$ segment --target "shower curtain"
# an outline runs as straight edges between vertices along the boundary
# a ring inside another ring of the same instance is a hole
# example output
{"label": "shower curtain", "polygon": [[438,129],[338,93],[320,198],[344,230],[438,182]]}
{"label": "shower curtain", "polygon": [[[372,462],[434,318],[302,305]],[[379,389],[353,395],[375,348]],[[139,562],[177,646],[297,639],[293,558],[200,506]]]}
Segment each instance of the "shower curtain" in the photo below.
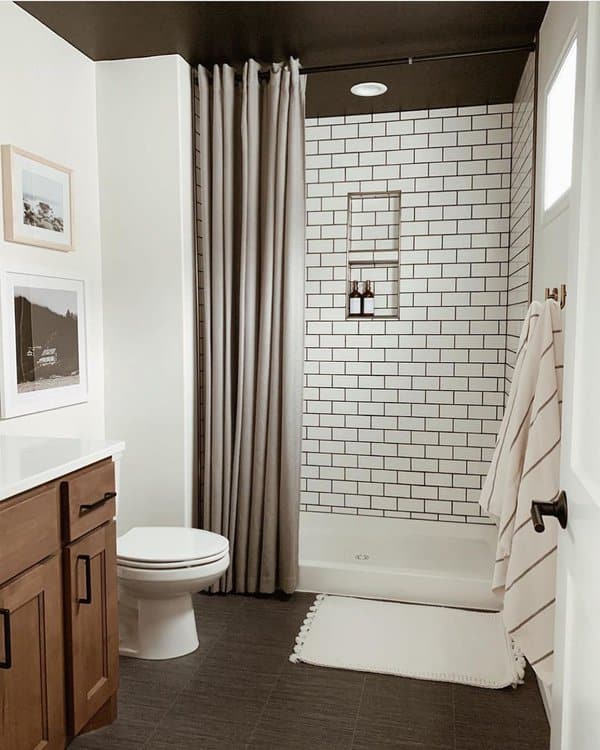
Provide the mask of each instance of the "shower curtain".
{"label": "shower curtain", "polygon": [[299,62],[293,58],[286,64],[272,64],[267,80],[253,59],[244,65],[241,83],[236,82],[235,70],[227,65],[198,69],[200,249],[203,280],[203,363],[204,447],[200,518],[203,527],[228,537],[232,563],[218,590],[254,593],[293,592],[297,582],[303,361],[305,216],[304,181],[304,78],[299,75]]}

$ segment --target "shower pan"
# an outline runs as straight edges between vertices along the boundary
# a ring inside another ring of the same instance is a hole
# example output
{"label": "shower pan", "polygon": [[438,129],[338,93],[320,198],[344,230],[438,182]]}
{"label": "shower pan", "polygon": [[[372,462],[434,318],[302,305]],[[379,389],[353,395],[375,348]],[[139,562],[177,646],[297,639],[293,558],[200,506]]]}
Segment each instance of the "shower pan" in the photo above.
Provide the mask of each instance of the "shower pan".
{"label": "shower pan", "polygon": [[302,513],[300,525],[300,553],[299,590],[488,610],[499,610],[502,602],[491,590],[492,575],[497,532],[494,526],[479,524],[438,523],[408,519],[392,519],[328,513]]}

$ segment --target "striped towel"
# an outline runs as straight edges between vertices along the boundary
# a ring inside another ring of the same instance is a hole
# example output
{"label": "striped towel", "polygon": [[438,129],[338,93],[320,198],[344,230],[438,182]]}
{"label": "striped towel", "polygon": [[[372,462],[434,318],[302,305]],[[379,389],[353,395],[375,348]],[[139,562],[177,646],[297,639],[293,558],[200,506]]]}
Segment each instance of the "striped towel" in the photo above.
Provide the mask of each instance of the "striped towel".
{"label": "striped towel", "polygon": [[557,522],[553,519],[547,519],[545,533],[534,532],[530,514],[532,500],[553,501],[559,493],[563,351],[563,341],[560,307],[553,299],[543,303],[533,302],[528,311],[520,338],[511,389],[490,468],[480,498],[481,507],[496,521],[499,531],[492,589],[504,594],[503,618],[508,631],[542,680],[548,685],[552,684],[554,616],[557,535]]}

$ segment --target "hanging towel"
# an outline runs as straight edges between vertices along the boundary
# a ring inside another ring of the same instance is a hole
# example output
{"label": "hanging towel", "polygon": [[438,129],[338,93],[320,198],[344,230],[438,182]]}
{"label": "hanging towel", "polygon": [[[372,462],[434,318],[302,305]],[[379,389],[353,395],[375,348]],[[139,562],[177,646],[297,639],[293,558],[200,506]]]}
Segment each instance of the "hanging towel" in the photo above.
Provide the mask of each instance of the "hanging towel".
{"label": "hanging towel", "polygon": [[530,516],[532,500],[551,501],[558,497],[560,456],[563,353],[563,342],[560,307],[553,299],[543,303],[533,302],[528,311],[520,338],[510,393],[492,461],[480,498],[480,503],[485,512],[494,519],[498,527],[497,550],[492,589],[504,595],[503,617],[507,630],[542,680],[550,686],[552,681],[557,534],[557,522],[553,519],[547,520],[545,532],[536,534]]}

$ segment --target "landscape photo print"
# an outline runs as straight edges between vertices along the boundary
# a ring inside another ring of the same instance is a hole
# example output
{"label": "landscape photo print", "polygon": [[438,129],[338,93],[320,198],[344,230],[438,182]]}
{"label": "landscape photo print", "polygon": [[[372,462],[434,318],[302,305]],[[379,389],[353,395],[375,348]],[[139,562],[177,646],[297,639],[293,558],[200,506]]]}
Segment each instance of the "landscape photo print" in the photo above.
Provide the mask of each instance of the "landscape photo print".
{"label": "landscape photo print", "polygon": [[27,225],[44,229],[58,233],[64,233],[64,215],[65,211],[63,189],[62,185],[57,181],[28,169],[24,168],[22,174],[23,223]]}
{"label": "landscape photo print", "polygon": [[82,281],[21,274],[6,273],[2,285],[2,357],[3,363],[2,416],[7,417],[86,401],[85,335],[84,292]]}
{"label": "landscape photo print", "polygon": [[72,221],[71,170],[13,146],[2,145],[2,158],[5,240],[67,251],[73,249],[72,234]]}

